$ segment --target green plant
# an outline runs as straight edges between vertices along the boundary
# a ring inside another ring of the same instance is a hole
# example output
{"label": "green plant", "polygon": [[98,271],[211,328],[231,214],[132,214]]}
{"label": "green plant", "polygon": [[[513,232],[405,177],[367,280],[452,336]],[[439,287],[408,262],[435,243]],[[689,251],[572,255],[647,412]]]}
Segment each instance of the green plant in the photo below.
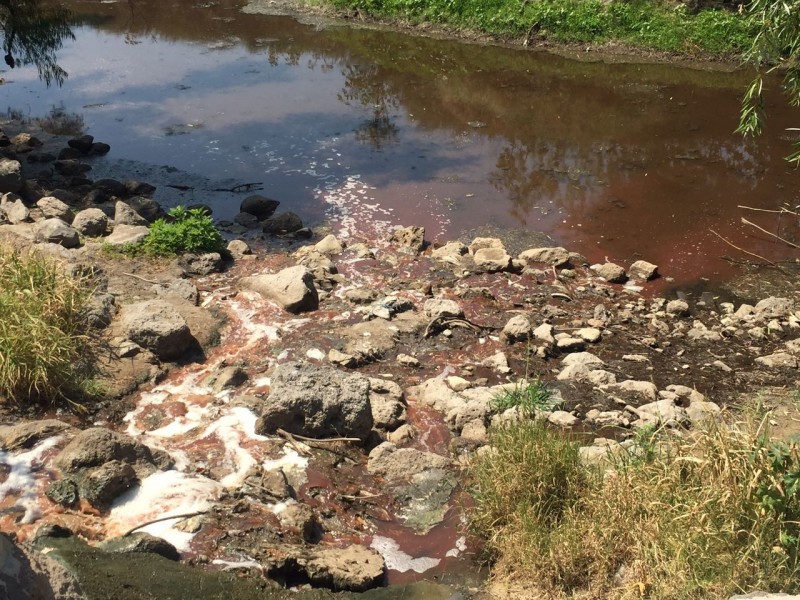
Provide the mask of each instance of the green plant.
{"label": "green plant", "polygon": [[511,408],[518,408],[522,416],[533,417],[536,413],[551,410],[555,407],[553,392],[539,377],[530,380],[523,380],[515,384],[513,388],[507,389],[492,399],[492,407],[498,411],[504,411]]}
{"label": "green plant", "polygon": [[187,209],[179,205],[168,212],[168,219],[159,219],[151,225],[149,234],[142,243],[142,249],[148,254],[159,256],[165,256],[188,252],[220,252],[224,247],[224,241],[220,233],[215,227],[211,218],[203,208]]}
{"label": "green plant", "polygon": [[67,400],[77,402],[86,396],[95,368],[94,347],[86,317],[86,307],[92,291],[88,277],[83,275],[68,275],[58,264],[32,253],[24,254],[0,247],[0,399],[14,402]]}

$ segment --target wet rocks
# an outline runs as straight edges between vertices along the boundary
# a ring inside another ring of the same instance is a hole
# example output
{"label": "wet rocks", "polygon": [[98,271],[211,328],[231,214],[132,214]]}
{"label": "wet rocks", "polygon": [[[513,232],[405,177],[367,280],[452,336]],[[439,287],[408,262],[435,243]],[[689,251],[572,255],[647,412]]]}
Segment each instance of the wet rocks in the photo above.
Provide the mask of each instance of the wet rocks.
{"label": "wet rocks", "polygon": [[614,263],[606,262],[607,263],[592,265],[591,267],[598,275],[610,283],[624,283],[627,279],[627,275],[624,269],[620,266]]}
{"label": "wet rocks", "polygon": [[[37,564],[30,559],[6,534],[0,532],[0,595],[6,600],[43,600],[55,598],[53,589],[48,580]],[[62,580],[64,588],[58,598],[76,600],[82,597],[78,591],[77,586],[73,580],[66,581]]]}
{"label": "wet rocks", "polygon": [[267,234],[278,235],[296,233],[304,228],[303,222],[297,214],[288,211],[274,216],[265,220],[261,223],[263,232]]}
{"label": "wet rocks", "polygon": [[185,354],[191,347],[197,343],[181,313],[169,303],[161,300],[150,300],[124,306],[121,312],[120,320],[122,330],[128,339],[149,350],[162,360],[170,360],[178,358]]}
{"label": "wet rocks", "polygon": [[353,545],[343,548],[319,546],[293,546],[283,545],[268,548],[268,572],[270,576],[280,580],[297,583],[308,583],[313,586],[326,588],[335,591],[362,592],[380,585],[384,579],[385,562],[382,556],[376,551],[363,546]]}
{"label": "wet rocks", "polygon": [[289,312],[298,313],[317,309],[319,305],[319,297],[315,287],[312,274],[303,266],[293,266],[274,274],[264,274],[242,278],[239,283],[241,288],[257,292],[266,299],[274,302]]}
{"label": "wet rocks", "polygon": [[144,553],[155,554],[172,561],[176,561],[180,560],[180,554],[174,546],[168,542],[158,537],[142,532],[136,532],[124,537],[112,538],[100,543],[97,547],[105,552],[122,554],[137,553]]}
{"label": "wet rocks", "polygon": [[254,216],[259,220],[265,220],[272,216],[280,205],[279,201],[260,195],[252,195],[247,197],[241,202],[240,209],[241,212],[250,214]]}
{"label": "wet rocks", "polygon": [[654,279],[658,276],[658,266],[643,260],[638,260],[631,265],[628,272],[630,277],[647,281]]}
{"label": "wet rocks", "polygon": [[355,374],[349,374],[330,367],[322,367],[302,362],[296,362],[277,366],[271,381],[270,393],[263,404],[261,416],[258,421],[257,430],[262,433],[273,433],[280,428],[290,433],[311,437],[352,437],[364,440],[372,430],[373,420],[370,404],[370,383],[368,378]]}
{"label": "wet rocks", "polygon": [[559,268],[570,266],[570,253],[565,249],[561,247],[543,247],[541,248],[533,248],[522,252],[519,256],[519,260],[526,266],[530,266],[531,264],[542,263]]}
{"label": "wet rocks", "polygon": [[0,426],[0,449],[11,451],[31,448],[36,445],[39,441],[67,431],[72,428],[70,425],[61,421],[54,419],[33,421],[11,425]]}
{"label": "wet rocks", "polygon": [[424,236],[425,238],[425,228],[416,226],[407,226],[409,227],[400,228],[394,231],[390,236],[389,241],[409,250],[415,253],[419,253],[424,249],[425,245]]}

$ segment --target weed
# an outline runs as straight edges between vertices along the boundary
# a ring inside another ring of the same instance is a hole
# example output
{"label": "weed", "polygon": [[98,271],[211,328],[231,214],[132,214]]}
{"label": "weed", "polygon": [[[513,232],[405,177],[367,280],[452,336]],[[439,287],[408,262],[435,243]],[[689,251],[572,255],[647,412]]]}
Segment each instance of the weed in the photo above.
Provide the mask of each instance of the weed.
{"label": "weed", "polygon": [[78,401],[89,394],[95,363],[85,309],[92,292],[87,276],[69,276],[55,263],[32,253],[27,255],[0,247],[0,399],[22,403],[28,401],[52,401],[62,399]]}
{"label": "weed", "polygon": [[35,122],[46,132],[57,135],[63,135],[78,136],[82,134],[85,126],[84,118],[80,114],[67,112],[63,103],[58,105],[53,106],[46,117],[35,119]]}
{"label": "weed", "polygon": [[478,456],[468,470],[476,506],[471,515],[473,529],[487,539],[487,547],[495,561],[495,575],[538,582],[545,597],[622,598],[644,597],[664,599],[723,598],[747,589],[796,592],[800,586],[798,554],[800,533],[800,454],[795,446],[767,442],[761,422],[749,420],[739,423],[724,423],[678,437],[649,432],[644,445],[654,448],[649,460],[625,459],[603,475],[580,465],[578,449],[563,435],[538,422],[522,421],[491,432],[492,451]]}
{"label": "weed", "polygon": [[555,403],[552,391],[542,380],[537,377],[532,380],[523,380],[516,383],[514,387],[495,396],[492,400],[492,407],[501,412],[511,408],[518,408],[522,415],[531,418],[540,412],[554,409]]}
{"label": "weed", "polygon": [[189,209],[179,206],[169,211],[167,219],[159,219],[151,225],[149,233],[143,242],[141,248],[144,253],[156,256],[166,256],[188,252],[220,252],[224,246],[224,241],[221,235],[214,225],[211,218],[204,209],[200,208]]}

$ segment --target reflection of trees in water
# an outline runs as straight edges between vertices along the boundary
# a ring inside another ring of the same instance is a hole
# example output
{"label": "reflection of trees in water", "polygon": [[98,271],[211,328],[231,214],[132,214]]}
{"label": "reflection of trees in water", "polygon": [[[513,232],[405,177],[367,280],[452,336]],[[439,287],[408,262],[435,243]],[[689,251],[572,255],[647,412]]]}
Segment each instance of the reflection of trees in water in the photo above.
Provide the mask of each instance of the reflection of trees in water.
{"label": "reflection of trees in water", "polygon": [[71,27],[71,13],[62,6],[43,6],[39,0],[0,0],[0,26],[2,26],[4,58],[7,65],[12,68],[18,65],[35,65],[40,78],[48,85],[54,82],[60,86],[67,77],[66,71],[57,64],[56,52],[62,47],[65,39],[74,39]]}
{"label": "reflection of trees in water", "polygon": [[398,129],[393,119],[391,112],[399,106],[399,101],[389,82],[379,73],[376,65],[372,64],[365,66],[357,64],[345,64],[342,70],[345,81],[342,90],[337,96],[340,101],[349,106],[357,104],[371,110],[371,117],[364,121],[355,131],[355,137],[358,142],[370,144],[374,149],[379,150],[389,143],[396,143],[398,139]]}

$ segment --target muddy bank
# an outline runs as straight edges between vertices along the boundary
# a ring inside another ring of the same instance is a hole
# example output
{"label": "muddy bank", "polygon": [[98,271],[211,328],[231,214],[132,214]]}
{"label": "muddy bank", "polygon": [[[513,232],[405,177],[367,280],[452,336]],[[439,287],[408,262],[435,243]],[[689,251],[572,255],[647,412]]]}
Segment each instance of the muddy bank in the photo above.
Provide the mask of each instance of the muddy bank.
{"label": "muddy bank", "polygon": [[[0,529],[22,542],[34,539],[42,526],[60,526],[91,545],[124,544],[143,532],[155,538],[134,561],[146,573],[170,558],[182,561],[171,578],[131,582],[131,598],[145,597],[185,576],[189,586],[225,587],[231,578],[207,573],[234,571],[243,594],[291,588],[360,592],[389,585],[390,594],[407,592],[392,586],[423,580],[462,584],[466,597],[480,595],[480,542],[468,534],[469,497],[460,470],[475,452],[486,451],[488,428],[532,415],[498,400],[538,376],[553,392],[546,406],[536,406],[535,416],[585,441],[584,460],[599,461],[625,447],[640,428],[662,425],[684,431],[736,404],[740,395],[766,388],[790,388],[797,380],[800,330],[792,271],[784,271],[788,286],[765,297],[674,291],[658,297],[669,269],[645,261],[593,264],[577,252],[517,236],[508,240],[484,235],[433,245],[419,226],[400,227],[385,236],[357,236],[351,229],[314,231],[272,199],[255,194],[243,199],[236,218],[220,225],[229,241],[226,252],[164,260],[128,257],[112,247],[146,235],[161,211],[148,182],[88,178],[100,141],[85,138],[40,140],[28,135],[8,135],[4,147],[0,235],[10,244],[43,252],[68,268],[95,273],[97,330],[110,350],[103,368],[108,394],[88,418],[58,410],[47,414],[5,403],[0,431]],[[90,574],[81,566],[106,560],[99,550],[49,540],[86,586],[98,585],[120,565],[113,561]]]}

